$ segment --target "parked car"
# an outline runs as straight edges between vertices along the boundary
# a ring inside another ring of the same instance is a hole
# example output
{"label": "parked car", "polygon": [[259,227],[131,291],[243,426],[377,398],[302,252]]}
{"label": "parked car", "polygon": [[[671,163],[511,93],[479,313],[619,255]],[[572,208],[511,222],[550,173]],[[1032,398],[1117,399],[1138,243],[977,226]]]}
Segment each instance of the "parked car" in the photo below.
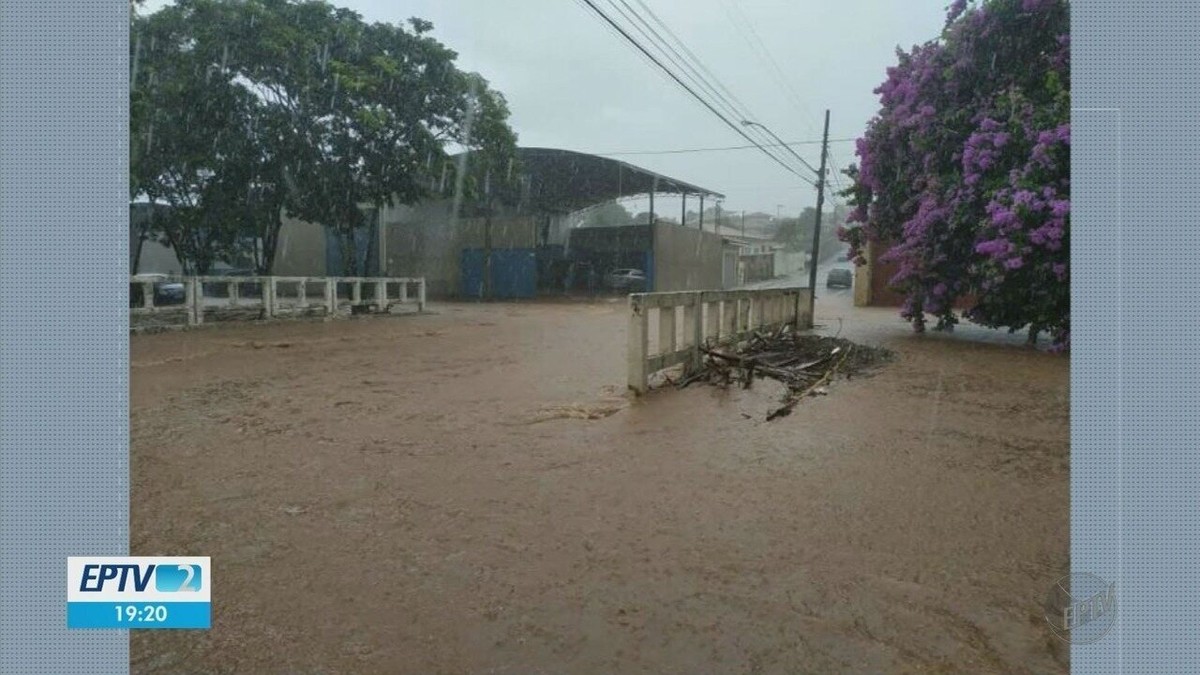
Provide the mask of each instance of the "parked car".
{"label": "parked car", "polygon": [[[184,283],[172,280],[168,274],[154,273],[142,273],[132,277],[133,282],[152,282],[154,290],[154,305],[162,305],[183,304],[186,299],[186,291]],[[141,296],[142,291],[140,286],[131,286],[131,305],[138,304],[138,300]]]}
{"label": "parked car", "polygon": [[645,289],[646,279],[643,271],[638,269],[623,268],[614,270],[607,274],[604,279],[605,286],[611,289],[625,291],[640,292]]}
{"label": "parked car", "polygon": [[831,269],[827,277],[827,288],[852,288],[853,276],[851,270],[843,268]]}

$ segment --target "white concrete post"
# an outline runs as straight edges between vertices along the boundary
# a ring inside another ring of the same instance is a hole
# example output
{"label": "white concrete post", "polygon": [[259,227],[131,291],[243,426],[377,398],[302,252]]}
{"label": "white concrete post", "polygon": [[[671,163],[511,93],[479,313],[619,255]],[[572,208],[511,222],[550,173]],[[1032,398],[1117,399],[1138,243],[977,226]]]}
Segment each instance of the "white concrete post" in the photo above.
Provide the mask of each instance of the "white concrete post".
{"label": "white concrete post", "polygon": [[236,306],[238,303],[239,294],[238,283],[235,281],[230,281],[226,283],[228,294],[228,302],[230,306]]}
{"label": "white concrete post", "polygon": [[386,280],[380,279],[376,281],[375,288],[375,299],[377,306],[377,311],[385,313],[388,311],[387,288],[387,284]]}
{"label": "white concrete post", "polygon": [[798,293],[797,300],[797,320],[798,326],[802,329],[812,329],[814,318],[809,310],[809,299],[811,296],[811,289],[803,289]]}
{"label": "white concrete post", "polygon": [[324,294],[326,314],[331,317],[336,313],[337,304],[337,282],[336,278],[325,278]]}
{"label": "white concrete post", "polygon": [[185,305],[187,313],[188,325],[196,325],[197,321],[196,310],[196,304],[197,286],[195,278],[191,278],[184,282],[185,290]]}
{"label": "white concrete post", "polygon": [[267,318],[275,318],[277,311],[277,284],[275,276],[265,277],[265,283],[263,286],[263,297]]}
{"label": "white concrete post", "polygon": [[143,295],[143,308],[151,310],[155,308],[154,299],[154,282],[143,282],[141,283]]}
{"label": "white concrete post", "polygon": [[408,283],[406,280],[402,280],[399,285],[399,298],[398,300],[401,305],[408,303]]}
{"label": "white concrete post", "polygon": [[422,313],[425,309],[426,303],[426,282],[423,276],[418,282],[418,311]]}
{"label": "white concrete post", "polygon": [[297,298],[298,308],[301,312],[307,308],[307,278],[301,278],[297,285]]}
{"label": "white concrete post", "polygon": [[705,329],[701,336],[701,345],[705,339],[710,338],[718,338],[720,330],[719,315],[721,302],[705,302],[704,307]]}
{"label": "white concrete post", "polygon": [[199,279],[195,277],[190,277],[189,285],[192,289],[194,326],[202,324],[204,320],[205,306],[203,289],[203,285]]}
{"label": "white concrete post", "polygon": [[351,300],[354,305],[360,304],[362,299],[361,290],[362,283],[360,279],[355,279],[353,283],[352,294]]}
{"label": "white concrete post", "polygon": [[648,314],[639,295],[631,294],[629,298],[630,314],[627,341],[627,377],[628,387],[640,395],[645,392],[648,384],[646,368],[646,359],[648,347]]}

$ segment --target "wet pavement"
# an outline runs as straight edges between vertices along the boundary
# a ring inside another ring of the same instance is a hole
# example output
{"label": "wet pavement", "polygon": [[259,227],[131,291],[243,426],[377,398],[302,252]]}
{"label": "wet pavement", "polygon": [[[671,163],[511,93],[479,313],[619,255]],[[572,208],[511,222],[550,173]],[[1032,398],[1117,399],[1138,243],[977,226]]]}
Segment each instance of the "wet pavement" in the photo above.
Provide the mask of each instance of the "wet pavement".
{"label": "wet pavement", "polygon": [[1066,672],[1067,651],[1041,619],[1040,600],[1068,565],[1068,359],[1021,347],[1023,337],[965,327],[952,334],[913,335],[894,310],[853,308],[851,291],[818,289],[817,330],[895,349],[900,358],[873,377],[839,382],[780,421],[761,420],[779,392],[766,380],[747,391],[703,387],[656,391],[636,400],[624,393],[625,301],[432,305],[433,315],[220,328],[131,338],[132,550],[136,556],[179,550],[214,557],[214,625],[206,634],[142,631],[131,636],[133,671],[426,673],[639,672]]}

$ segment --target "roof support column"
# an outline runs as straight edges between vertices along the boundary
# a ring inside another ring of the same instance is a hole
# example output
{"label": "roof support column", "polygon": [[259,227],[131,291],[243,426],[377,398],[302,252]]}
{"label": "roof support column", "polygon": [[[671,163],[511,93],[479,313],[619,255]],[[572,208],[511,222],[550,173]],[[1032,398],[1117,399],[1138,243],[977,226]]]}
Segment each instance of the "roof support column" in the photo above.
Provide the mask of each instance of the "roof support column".
{"label": "roof support column", "polygon": [[686,202],[687,192],[681,192],[681,217],[680,222],[681,226],[686,225]]}
{"label": "roof support column", "polygon": [[653,180],[652,188],[649,197],[649,225],[653,225],[655,222],[655,214],[654,201],[655,193],[657,189],[658,180],[657,175]]}
{"label": "roof support column", "polygon": [[704,216],[704,195],[702,192],[700,195],[700,201],[699,230],[703,232]]}

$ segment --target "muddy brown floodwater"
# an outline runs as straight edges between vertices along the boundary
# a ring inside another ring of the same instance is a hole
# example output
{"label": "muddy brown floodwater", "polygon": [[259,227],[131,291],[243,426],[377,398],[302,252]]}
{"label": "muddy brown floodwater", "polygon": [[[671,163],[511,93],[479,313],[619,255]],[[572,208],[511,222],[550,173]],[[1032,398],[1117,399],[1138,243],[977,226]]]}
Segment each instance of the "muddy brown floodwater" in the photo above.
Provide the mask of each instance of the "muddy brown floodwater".
{"label": "muddy brown floodwater", "polygon": [[1068,567],[1068,359],[1018,347],[1021,340],[977,330],[916,337],[892,311],[854,309],[843,294],[821,299],[819,331],[891,348],[898,358],[870,378],[836,381],[826,396],[805,400],[785,419],[762,421],[780,391],[767,379],[748,391],[704,387],[658,391],[633,402],[624,394],[625,310],[624,303],[434,304],[432,315],[217,328],[131,338],[132,554],[204,554],[213,558],[213,628],[208,632],[143,631],[130,637],[134,672],[287,673],[516,673],[1067,672],[1067,649],[1047,628],[1040,605],[1047,590]]}

